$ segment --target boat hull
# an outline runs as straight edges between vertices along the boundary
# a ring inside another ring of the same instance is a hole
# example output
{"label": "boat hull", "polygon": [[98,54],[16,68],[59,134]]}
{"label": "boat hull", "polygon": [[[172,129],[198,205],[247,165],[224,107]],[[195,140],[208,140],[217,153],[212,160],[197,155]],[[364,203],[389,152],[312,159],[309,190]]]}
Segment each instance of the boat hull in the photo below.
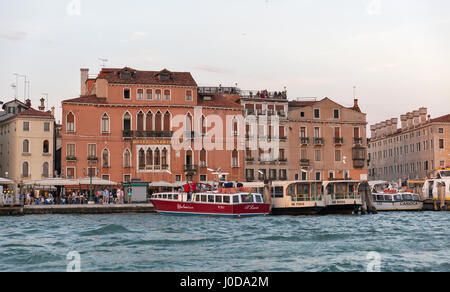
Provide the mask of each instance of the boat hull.
{"label": "boat hull", "polygon": [[355,213],[362,205],[360,204],[342,204],[338,205],[328,205],[324,208],[320,214],[323,215],[336,214],[351,215]]}
{"label": "boat hull", "polygon": [[289,216],[306,215],[317,215],[321,213],[323,211],[324,207],[300,207],[298,208],[292,207],[290,208],[273,208],[272,211],[271,215],[277,216],[281,216],[285,215]]}
{"label": "boat hull", "polygon": [[410,202],[392,202],[394,203],[386,202],[376,202],[374,203],[377,210],[378,211],[384,212],[391,211],[422,211],[423,209],[423,202],[412,201]]}
{"label": "boat hull", "polygon": [[270,205],[262,203],[254,203],[230,205],[228,204],[212,204],[192,202],[182,202],[158,200],[150,200],[158,213],[168,215],[177,215],[200,216],[213,216],[238,218],[241,217],[264,216],[270,214]]}

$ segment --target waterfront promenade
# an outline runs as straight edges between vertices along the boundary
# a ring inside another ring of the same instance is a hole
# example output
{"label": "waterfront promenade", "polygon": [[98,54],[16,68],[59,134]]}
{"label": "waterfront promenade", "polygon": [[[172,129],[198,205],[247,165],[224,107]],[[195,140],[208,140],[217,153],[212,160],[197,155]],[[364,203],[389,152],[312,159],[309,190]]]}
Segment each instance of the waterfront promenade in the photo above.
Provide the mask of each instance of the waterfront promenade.
{"label": "waterfront promenade", "polygon": [[13,208],[0,208],[0,216],[5,215],[27,215],[50,214],[106,214],[129,213],[154,213],[156,212],[152,204],[125,204],[123,205],[35,205]]}

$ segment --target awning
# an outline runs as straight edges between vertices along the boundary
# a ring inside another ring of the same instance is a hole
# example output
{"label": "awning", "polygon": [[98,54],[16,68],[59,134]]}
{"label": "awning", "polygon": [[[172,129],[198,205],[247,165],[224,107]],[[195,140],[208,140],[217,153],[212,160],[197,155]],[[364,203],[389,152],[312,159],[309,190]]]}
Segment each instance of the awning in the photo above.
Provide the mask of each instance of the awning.
{"label": "awning", "polygon": [[174,184],[162,181],[158,181],[160,182],[153,182],[149,184],[149,187],[178,187],[176,184]]}
{"label": "awning", "polygon": [[26,183],[25,184],[25,185],[30,186],[63,186],[72,185],[76,185],[79,183],[75,180],[67,179],[56,178],[52,178],[54,179],[39,180]]}
{"label": "awning", "polygon": [[[112,186],[119,185],[116,183],[108,180],[104,180],[99,178],[92,178],[92,185],[99,186]],[[91,179],[89,178],[86,178],[82,179],[74,180],[71,185],[91,185]]]}
{"label": "awning", "polygon": [[0,178],[0,185],[7,184],[14,184],[14,182],[8,179],[2,178]]}
{"label": "awning", "polygon": [[242,183],[243,185],[243,187],[248,188],[261,188],[265,186],[266,185],[262,182],[246,182]]}

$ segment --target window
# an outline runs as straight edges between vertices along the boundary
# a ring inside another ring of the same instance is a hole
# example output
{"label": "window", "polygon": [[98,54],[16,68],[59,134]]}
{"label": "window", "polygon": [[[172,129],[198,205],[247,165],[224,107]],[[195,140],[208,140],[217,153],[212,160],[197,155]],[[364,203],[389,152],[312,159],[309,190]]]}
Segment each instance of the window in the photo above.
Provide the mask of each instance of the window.
{"label": "window", "polygon": [[320,149],[316,149],[318,150],[315,150],[315,161],[319,162],[322,161],[322,154]]}
{"label": "window", "polygon": [[192,94],[192,90],[187,90],[186,93],[186,101],[192,101],[193,99]]}
{"label": "window", "polygon": [[337,149],[335,151],[335,160],[336,162],[340,162],[341,160],[341,150]]}
{"label": "window", "polygon": [[320,127],[314,127],[314,138],[320,138]]}
{"label": "window", "polygon": [[335,119],[339,119],[340,117],[340,113],[339,109],[334,109],[334,117]]}
{"label": "window", "polygon": [[44,130],[45,132],[49,132],[50,130],[50,123],[49,122],[45,122],[44,125]]}
{"label": "window", "polygon": [[43,143],[43,152],[44,154],[48,154],[49,152],[49,141],[47,140],[46,139]]}
{"label": "window", "polygon": [[104,168],[108,168],[109,166],[109,151],[106,149],[104,149],[102,153],[102,167]]}
{"label": "window", "polygon": [[443,128],[439,128],[438,131],[439,134],[443,134],[444,133],[444,129]]}
{"label": "window", "polygon": [[239,158],[238,151],[235,149],[232,153],[232,167],[237,168],[235,167],[239,167]]}
{"label": "window", "polygon": [[200,182],[206,182],[207,180],[207,176],[205,175],[200,175]]}
{"label": "window", "polygon": [[127,112],[124,116],[123,121],[123,130],[126,131],[130,131],[131,129],[131,115],[128,113]]}
{"label": "window", "polygon": [[151,89],[147,89],[146,92],[146,99],[148,100],[152,100],[153,98],[153,90]]}
{"label": "window", "polygon": [[30,127],[29,129],[29,122],[23,122],[23,131],[29,131]]}
{"label": "window", "polygon": [[139,169],[140,170],[145,170],[146,166],[146,160],[145,153],[144,149],[140,149],[138,153]]}
{"label": "window", "polygon": [[131,175],[124,175],[124,182],[131,182]]}
{"label": "window", "polygon": [[43,168],[42,177],[44,178],[48,178],[49,176],[49,164],[50,163],[46,162],[43,164]]}
{"label": "window", "polygon": [[102,133],[109,133],[110,131],[109,122],[109,118],[107,114],[105,113],[102,117],[101,125],[101,129]]}
{"label": "window", "polygon": [[29,176],[29,166],[28,162],[24,162],[22,165],[22,178],[28,178]]}
{"label": "window", "polygon": [[126,150],[125,150],[123,159],[124,167],[125,168],[130,168],[132,166],[131,161],[131,153],[128,149]]}
{"label": "window", "polygon": [[96,144],[88,144],[88,158],[95,158],[97,157],[96,152]]}
{"label": "window", "polygon": [[123,95],[123,99],[130,99],[131,97],[130,93],[131,93],[130,89],[124,89]]}
{"label": "window", "polygon": [[144,98],[144,90],[142,89],[137,89],[137,100],[143,100]]}
{"label": "window", "polygon": [[207,162],[206,157],[207,157],[207,153],[205,149],[202,149],[200,152],[200,167],[205,167],[207,166]]}
{"label": "window", "polygon": [[164,100],[170,100],[171,98],[171,94],[170,90],[164,90]]}
{"label": "window", "polygon": [[302,118],[305,117],[305,112],[301,112],[300,115]]}
{"label": "window", "polygon": [[162,93],[160,89],[157,89],[155,92],[155,100],[161,100],[161,97]]}
{"label": "window", "polygon": [[319,119],[320,117],[320,109],[314,109],[314,118]]}
{"label": "window", "polygon": [[439,149],[444,149],[444,139],[439,139]]}
{"label": "window", "polygon": [[307,135],[306,131],[306,127],[301,127],[300,130],[300,137],[302,138],[306,138],[306,133]]}
{"label": "window", "polygon": [[23,149],[22,153],[27,154],[29,154],[29,150],[30,150],[29,146],[29,142],[28,140],[24,140],[23,143]]}
{"label": "window", "polygon": [[76,156],[75,144],[71,143],[72,144],[67,144],[67,153],[66,153],[68,158],[75,158]]}
{"label": "window", "polygon": [[321,173],[320,172],[316,172],[315,175],[316,180],[319,181],[321,180]]}
{"label": "window", "polygon": [[68,167],[66,173],[67,180],[68,179],[74,179],[75,177],[75,168],[71,167]]}
{"label": "window", "polygon": [[75,118],[74,114],[70,112],[67,116],[66,119],[66,131],[69,132],[75,132]]}

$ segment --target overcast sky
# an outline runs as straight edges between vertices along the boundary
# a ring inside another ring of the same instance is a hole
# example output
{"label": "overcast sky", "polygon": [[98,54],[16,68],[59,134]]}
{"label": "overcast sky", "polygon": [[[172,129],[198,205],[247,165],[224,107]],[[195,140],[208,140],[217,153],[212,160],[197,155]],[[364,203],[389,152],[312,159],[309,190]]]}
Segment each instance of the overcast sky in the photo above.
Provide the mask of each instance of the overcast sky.
{"label": "overcast sky", "polygon": [[[290,99],[301,97],[328,97],[346,106],[352,106],[354,85],[363,111],[368,114],[368,122],[372,124],[426,106],[433,118],[450,112],[450,0],[192,0],[139,1],[91,0],[17,0],[0,2],[0,95],[3,101],[15,97],[11,86],[16,80],[14,73],[26,74],[31,82],[31,99],[35,107],[44,92],[49,93],[49,104],[59,108],[56,120],[60,120],[60,100],[78,97],[80,84],[79,68],[90,68],[92,74],[98,73],[101,65],[99,58],[108,58],[107,67],[120,67],[129,66],[139,70],[159,70],[165,68],[174,71],[190,71],[199,85],[238,86],[243,89],[282,90],[286,85]],[[23,100],[23,79],[19,79],[19,97]]]}

